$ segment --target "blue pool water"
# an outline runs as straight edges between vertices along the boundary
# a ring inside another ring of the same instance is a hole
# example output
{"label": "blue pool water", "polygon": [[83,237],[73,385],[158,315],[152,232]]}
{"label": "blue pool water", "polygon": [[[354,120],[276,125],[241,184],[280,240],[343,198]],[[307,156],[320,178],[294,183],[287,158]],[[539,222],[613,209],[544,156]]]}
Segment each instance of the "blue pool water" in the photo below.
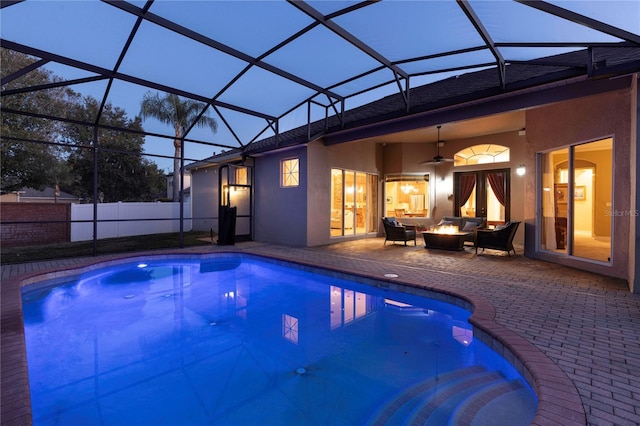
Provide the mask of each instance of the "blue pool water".
{"label": "blue pool water", "polygon": [[274,425],[458,424],[491,425],[527,425],[535,417],[537,398],[516,370],[472,335],[467,310],[439,301],[385,290],[250,257],[225,255],[194,260],[148,260],[146,264],[128,263],[102,268],[60,282],[32,285],[23,290],[23,304],[33,418],[36,425]]}

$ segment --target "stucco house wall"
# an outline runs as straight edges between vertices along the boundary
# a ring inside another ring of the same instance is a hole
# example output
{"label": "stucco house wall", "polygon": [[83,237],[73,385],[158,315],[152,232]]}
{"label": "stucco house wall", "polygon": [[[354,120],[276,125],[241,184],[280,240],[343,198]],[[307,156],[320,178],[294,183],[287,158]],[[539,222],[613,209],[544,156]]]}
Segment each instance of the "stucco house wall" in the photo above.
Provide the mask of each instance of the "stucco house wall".
{"label": "stucco house wall", "polygon": [[[533,105],[521,107],[523,131],[512,131],[461,139],[449,139],[443,134],[444,145],[440,150],[441,155],[452,158],[460,149],[479,144],[497,144],[509,147],[511,151],[510,162],[456,167],[449,163],[433,166],[421,164],[435,155],[435,144],[429,143],[396,141],[383,143],[377,135],[358,141],[325,145],[321,139],[293,147],[260,154],[254,158],[255,194],[255,240],[264,242],[296,246],[312,246],[335,243],[347,239],[367,237],[374,234],[340,237],[330,237],[330,199],[331,168],[339,168],[378,175],[378,217],[384,216],[384,176],[393,173],[431,173],[433,194],[430,203],[430,218],[419,220],[426,225],[437,223],[442,216],[453,214],[454,208],[453,172],[507,167],[511,173],[511,206],[510,219],[524,222],[515,237],[515,243],[525,244],[525,255],[629,280],[631,291],[635,288],[637,240],[632,222],[638,219],[632,215],[613,217],[612,264],[537,251],[536,217],[538,200],[537,154],[547,151],[609,137],[614,137],[612,210],[632,212],[638,210],[638,202],[632,191],[637,190],[632,181],[638,174],[635,160],[637,136],[637,85],[635,75],[630,84],[618,84],[588,96],[576,91],[567,91],[572,98],[559,100],[556,91],[546,91],[534,99]],[[193,170],[192,190],[195,198],[194,217],[217,217],[217,177],[214,167],[205,176],[203,170]],[[295,157],[300,159],[300,185],[294,188],[281,188],[280,160]],[[194,225],[202,229],[217,228],[217,221],[211,223],[204,219],[194,219]],[[526,175],[518,176],[514,170],[520,165],[526,165]]]}
{"label": "stucco house wall", "polygon": [[[307,174],[308,178],[308,246],[314,246],[327,244],[348,238],[362,238],[368,235],[361,235],[349,237],[330,237],[330,218],[331,168],[337,168],[377,175],[379,183],[381,176],[380,172],[379,149],[373,141],[348,143],[338,145],[326,146],[320,141],[316,141],[308,145],[309,158]],[[378,194],[381,194],[381,185],[378,184]]]}
{"label": "stucco house wall", "polygon": [[[254,170],[255,178],[255,239],[262,242],[295,246],[307,246],[307,211],[308,159],[307,146],[303,145],[292,149],[279,151],[255,158],[255,166]],[[281,160],[298,157],[300,171],[298,187],[281,187]]]}
{"label": "stucco house wall", "polygon": [[[630,157],[632,122],[632,88],[608,93],[560,102],[528,110],[526,122],[528,143],[527,156],[527,164],[535,164],[537,153],[581,143],[589,142],[613,136],[614,142],[613,163],[614,161],[612,211],[633,211],[630,196],[631,162]],[[528,256],[550,260],[554,262],[612,276],[627,279],[629,271],[628,256],[629,250],[635,251],[636,247],[630,247],[629,236],[631,215],[613,216],[612,254],[611,265],[604,265],[594,262],[587,262],[565,256],[555,256],[542,252],[536,252],[536,203],[526,202],[525,211],[527,231],[526,252]],[[538,178],[534,172],[527,176],[527,200],[536,199],[536,182]]]}
{"label": "stucco house wall", "polygon": [[[471,138],[449,141],[441,149],[441,155],[452,159],[456,152],[472,146],[486,144],[496,144],[510,148],[510,162],[453,167],[450,163],[446,165],[448,172],[445,176],[442,171],[438,169],[438,178],[442,175],[446,178],[444,182],[439,181],[438,184],[444,183],[445,193],[439,197],[439,204],[440,211],[435,215],[438,221],[442,216],[452,214],[454,207],[453,173],[472,171],[496,169],[510,169],[510,221],[523,221],[524,215],[525,180],[523,176],[518,176],[515,171],[519,165],[524,164],[527,169],[527,173],[533,173],[533,165],[525,165],[526,135],[520,135],[518,130],[499,134],[487,135]],[[524,244],[524,226],[520,226],[513,240],[517,244]],[[446,207],[447,213],[443,212]]]}
{"label": "stucco house wall", "polygon": [[315,141],[308,144],[308,161],[306,170],[308,186],[307,197],[307,209],[308,213],[307,230],[308,242],[309,246],[316,246],[330,243],[329,229],[330,227],[330,184],[331,179],[329,163],[329,152],[320,141]]}

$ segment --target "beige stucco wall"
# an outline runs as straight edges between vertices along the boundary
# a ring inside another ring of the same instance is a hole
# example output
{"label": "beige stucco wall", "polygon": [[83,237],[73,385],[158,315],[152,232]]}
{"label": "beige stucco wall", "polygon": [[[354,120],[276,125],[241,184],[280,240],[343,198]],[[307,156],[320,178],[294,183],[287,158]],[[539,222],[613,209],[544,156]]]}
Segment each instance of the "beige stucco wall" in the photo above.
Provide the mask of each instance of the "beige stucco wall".
{"label": "beige stucco wall", "polygon": [[[380,146],[372,142],[360,142],[348,143],[330,146],[324,146],[319,140],[308,144],[308,168],[307,172],[309,189],[307,202],[308,218],[308,224],[307,229],[309,246],[314,246],[328,244],[349,238],[361,238],[365,235],[360,235],[356,237],[330,237],[330,200],[331,168],[338,168],[372,174],[381,176],[380,164],[381,164]],[[381,190],[380,183],[378,187],[379,195]]]}
{"label": "beige stucco wall", "polygon": [[[528,110],[526,114],[527,144],[526,156],[528,164],[535,164],[537,153],[581,143],[612,137],[614,141],[613,196],[611,210],[615,212],[629,212],[636,209],[631,207],[630,192],[631,162],[630,157],[632,122],[631,90],[623,90],[596,96],[586,97],[562,102]],[[530,256],[541,258],[591,271],[622,278],[628,278],[629,236],[631,219],[629,215],[614,216],[612,242],[613,246],[612,265],[607,265],[536,251],[535,236],[536,212],[536,173],[529,173],[527,177],[527,201],[525,205],[525,213],[527,232],[526,254]]]}

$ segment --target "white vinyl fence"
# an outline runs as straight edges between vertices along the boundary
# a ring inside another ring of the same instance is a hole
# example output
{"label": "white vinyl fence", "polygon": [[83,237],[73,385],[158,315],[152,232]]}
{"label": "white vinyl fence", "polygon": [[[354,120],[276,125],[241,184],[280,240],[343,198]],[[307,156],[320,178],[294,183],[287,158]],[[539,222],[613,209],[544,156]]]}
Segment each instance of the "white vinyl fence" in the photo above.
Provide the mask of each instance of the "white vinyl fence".
{"label": "white vinyl fence", "polygon": [[[138,202],[125,203],[119,202],[117,203],[101,203],[97,205],[98,211],[97,238],[99,239],[128,236],[180,232],[180,203]],[[93,204],[71,204],[71,242],[93,240],[93,222],[72,222],[80,220],[93,221]],[[184,203],[184,231],[190,231],[192,227],[191,216],[191,204]]]}

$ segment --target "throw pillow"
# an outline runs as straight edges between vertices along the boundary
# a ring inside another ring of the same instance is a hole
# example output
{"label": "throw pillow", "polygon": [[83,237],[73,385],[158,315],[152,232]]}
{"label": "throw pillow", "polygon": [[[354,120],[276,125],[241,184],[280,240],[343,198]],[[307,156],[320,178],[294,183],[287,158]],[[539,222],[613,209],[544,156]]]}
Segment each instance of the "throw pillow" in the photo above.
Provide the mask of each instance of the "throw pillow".
{"label": "throw pillow", "polygon": [[468,232],[472,231],[479,226],[477,225],[479,224],[472,222],[466,222],[462,230],[464,232]]}
{"label": "throw pillow", "polygon": [[442,219],[437,225],[437,226],[448,225],[453,225],[454,222],[450,221],[446,221]]}
{"label": "throw pillow", "polygon": [[496,230],[500,230],[505,228],[507,226],[505,225],[496,225],[494,229]]}

